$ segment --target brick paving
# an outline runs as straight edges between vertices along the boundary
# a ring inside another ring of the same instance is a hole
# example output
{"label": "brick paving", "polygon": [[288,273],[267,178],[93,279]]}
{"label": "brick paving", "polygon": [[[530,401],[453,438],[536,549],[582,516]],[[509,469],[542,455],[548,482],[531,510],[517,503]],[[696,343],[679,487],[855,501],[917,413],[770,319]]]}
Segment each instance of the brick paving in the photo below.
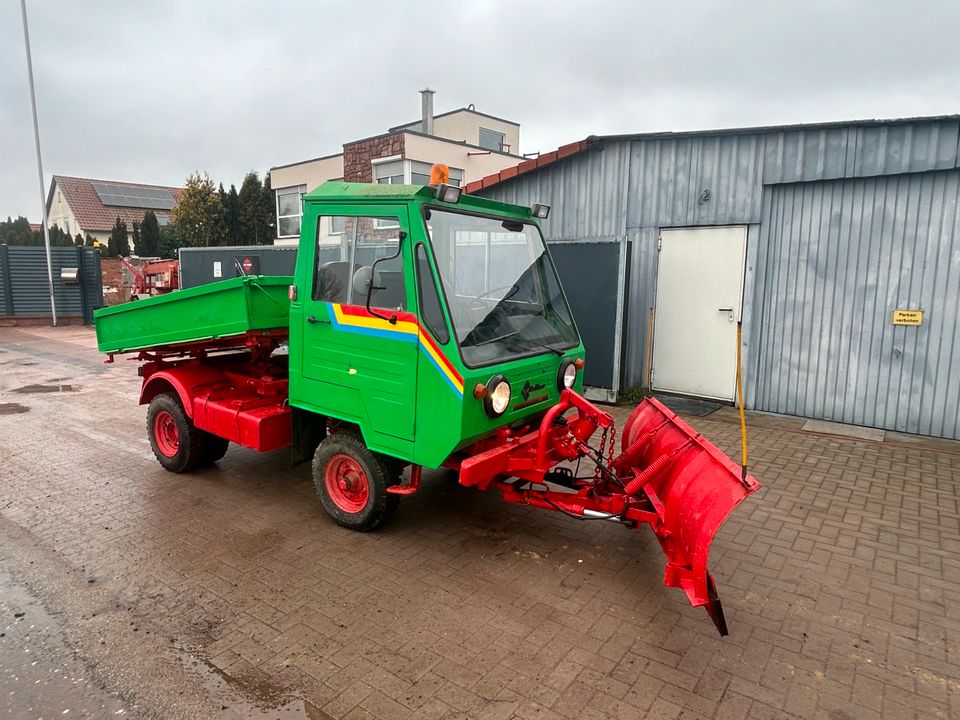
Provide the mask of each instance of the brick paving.
{"label": "brick paving", "polygon": [[[795,421],[753,415],[750,434],[753,472],[765,487],[736,510],[713,544],[712,566],[732,634],[721,640],[703,611],[689,608],[682,593],[661,586],[662,560],[654,537],[601,522],[578,522],[543,511],[502,505],[496,496],[462,488],[444,473],[432,474],[389,524],[371,535],[344,531],[326,517],[314,495],[307,465],[291,469],[283,452],[262,456],[233,446],[220,465],[185,477],[168,474],[157,465],[147,443],[134,363],[101,366],[89,328],[0,329],[0,404],[19,403],[27,412],[0,414],[0,517],[16,524],[50,552],[115,591],[138,619],[137,630],[171,638],[171,652],[186,652],[242,683],[259,683],[298,694],[332,718],[598,719],[603,718],[960,718],[960,444],[865,441],[801,433]],[[727,412],[689,421],[731,455],[739,451],[738,427]],[[17,393],[17,387],[72,384],[66,392]]]}

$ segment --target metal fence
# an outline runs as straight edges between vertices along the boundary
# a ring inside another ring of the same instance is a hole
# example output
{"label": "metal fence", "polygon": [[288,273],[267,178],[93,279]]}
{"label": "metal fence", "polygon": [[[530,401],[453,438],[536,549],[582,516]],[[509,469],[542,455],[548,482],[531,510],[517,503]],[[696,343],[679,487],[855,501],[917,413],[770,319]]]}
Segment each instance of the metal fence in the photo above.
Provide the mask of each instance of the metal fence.
{"label": "metal fence", "polygon": [[297,250],[296,246],[230,246],[224,247],[181,248],[179,252],[180,266],[180,284],[183,289],[238,276],[258,274],[280,276],[293,274],[295,265]]}
{"label": "metal fence", "polygon": [[[44,247],[26,246],[10,246],[0,243],[0,317],[43,317],[51,315],[50,297]],[[99,250],[91,247],[52,247],[51,252],[54,286],[54,296],[58,317],[81,317],[86,325],[92,323],[92,311],[103,306],[103,299]]]}

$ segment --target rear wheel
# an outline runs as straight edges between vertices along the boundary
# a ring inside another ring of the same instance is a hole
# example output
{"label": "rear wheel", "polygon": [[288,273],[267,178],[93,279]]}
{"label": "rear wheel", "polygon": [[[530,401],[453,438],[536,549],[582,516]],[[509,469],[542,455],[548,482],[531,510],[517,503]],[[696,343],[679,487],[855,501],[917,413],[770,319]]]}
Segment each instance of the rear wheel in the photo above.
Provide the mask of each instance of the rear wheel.
{"label": "rear wheel", "polygon": [[352,431],[338,431],[325,438],[318,446],[313,460],[313,477],[316,490],[326,511],[338,524],[354,530],[369,531],[380,525],[398,506],[399,496],[387,493],[387,487],[397,483],[398,478],[390,459],[373,452],[366,447],[362,439]]}
{"label": "rear wheel", "polygon": [[147,430],[153,451],[157,459],[164,468],[171,472],[180,473],[188,471],[205,462],[205,446],[202,435],[206,434],[196,428],[187,416],[178,399],[167,393],[156,395],[151,401],[147,413]]}

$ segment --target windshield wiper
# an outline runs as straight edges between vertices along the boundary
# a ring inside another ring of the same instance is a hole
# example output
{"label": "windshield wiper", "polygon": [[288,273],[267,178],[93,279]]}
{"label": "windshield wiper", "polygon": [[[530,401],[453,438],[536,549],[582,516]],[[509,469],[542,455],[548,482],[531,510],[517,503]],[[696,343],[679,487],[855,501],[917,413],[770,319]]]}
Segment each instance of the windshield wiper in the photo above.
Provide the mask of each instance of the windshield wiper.
{"label": "windshield wiper", "polygon": [[[533,347],[539,347],[555,354],[561,358],[564,352],[539,341],[531,338],[524,337],[518,338],[530,344],[527,347],[522,349],[529,349]],[[518,333],[513,333],[510,335],[514,335]]]}
{"label": "windshield wiper", "polygon": [[469,344],[463,346],[477,347],[510,338],[516,336],[521,330],[516,330],[504,334]]}

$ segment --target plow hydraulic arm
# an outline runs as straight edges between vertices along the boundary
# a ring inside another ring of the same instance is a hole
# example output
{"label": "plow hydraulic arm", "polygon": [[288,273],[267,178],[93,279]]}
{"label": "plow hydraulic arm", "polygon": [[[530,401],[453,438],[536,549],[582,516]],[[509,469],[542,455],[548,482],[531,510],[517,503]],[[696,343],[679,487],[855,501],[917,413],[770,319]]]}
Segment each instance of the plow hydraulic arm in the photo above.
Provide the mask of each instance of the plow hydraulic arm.
{"label": "plow hydraulic arm", "polygon": [[[620,453],[614,456],[616,433],[611,416],[571,390],[564,390],[559,403],[546,413],[538,428],[516,434],[505,432],[492,445],[489,441],[460,463],[460,484],[486,489],[495,485],[506,501],[555,510],[575,517],[616,521],[628,527],[649,525],[666,555],[664,585],[683,589],[693,607],[704,606],[722,636],[728,634],[722,608],[707,566],[710,545],[721,524],[736,505],[759,488],[759,484],[716,447],[655,399],[647,398],[632,412],[622,432]],[[596,465],[592,477],[575,477],[568,464],[586,457]],[[602,434],[597,448],[588,443],[599,427]]]}

